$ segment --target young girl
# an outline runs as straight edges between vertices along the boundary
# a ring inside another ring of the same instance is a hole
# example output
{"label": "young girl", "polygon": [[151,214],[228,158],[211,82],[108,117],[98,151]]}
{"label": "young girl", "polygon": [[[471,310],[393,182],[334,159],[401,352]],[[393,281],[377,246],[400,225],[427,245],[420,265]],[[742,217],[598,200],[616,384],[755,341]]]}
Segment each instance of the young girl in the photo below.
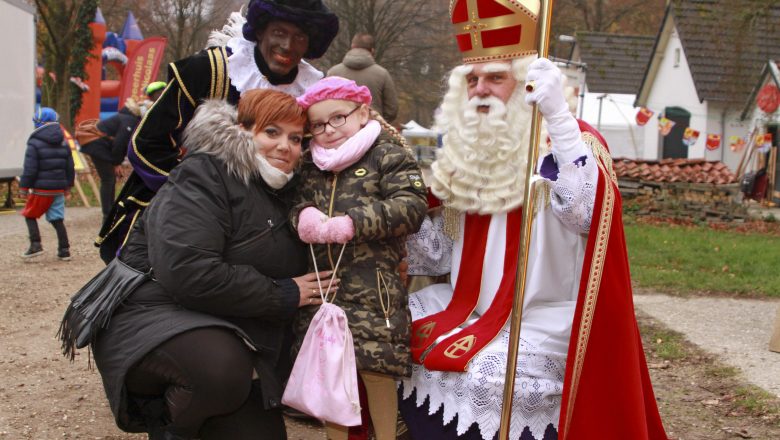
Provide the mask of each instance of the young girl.
{"label": "young girl", "polygon": [[[328,77],[313,85],[297,100],[307,112],[312,140],[310,148],[302,157],[301,184],[299,188],[299,203],[292,212],[293,224],[304,242],[313,244],[319,270],[333,269],[345,244],[337,275],[341,282],[332,302],[345,310],[354,341],[357,369],[365,387],[370,417],[378,440],[395,439],[397,410],[395,377],[410,375],[410,317],[406,291],[399,277],[398,267],[403,255],[406,235],[417,231],[426,213],[426,190],[417,164],[398,133],[370,108],[371,96],[368,88],[341,77]],[[296,327],[299,346],[317,307],[306,307],[301,310]],[[347,439],[347,427],[328,424],[328,439]],[[329,280],[323,280],[324,289]]]}

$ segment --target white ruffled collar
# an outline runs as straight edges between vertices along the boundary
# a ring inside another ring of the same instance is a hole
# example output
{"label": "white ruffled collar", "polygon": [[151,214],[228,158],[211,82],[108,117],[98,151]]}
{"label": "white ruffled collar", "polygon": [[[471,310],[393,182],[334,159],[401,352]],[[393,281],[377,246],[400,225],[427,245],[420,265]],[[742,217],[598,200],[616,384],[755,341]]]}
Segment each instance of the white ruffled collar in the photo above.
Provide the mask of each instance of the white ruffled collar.
{"label": "white ruffled collar", "polygon": [[324,74],[302,59],[298,66],[298,73],[293,83],[273,85],[260,71],[254,60],[254,51],[256,44],[240,37],[236,37],[228,40],[227,47],[233,52],[228,58],[228,75],[233,86],[242,94],[247,90],[258,89],[271,89],[281,91],[297,97],[303,94],[306,89],[322,78]]}

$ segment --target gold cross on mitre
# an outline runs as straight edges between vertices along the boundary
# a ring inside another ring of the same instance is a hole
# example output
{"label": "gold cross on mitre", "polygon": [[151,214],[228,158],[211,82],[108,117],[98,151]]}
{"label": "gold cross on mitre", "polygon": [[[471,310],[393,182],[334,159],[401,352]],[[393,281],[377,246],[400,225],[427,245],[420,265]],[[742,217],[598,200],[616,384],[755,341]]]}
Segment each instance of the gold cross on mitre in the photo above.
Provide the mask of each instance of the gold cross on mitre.
{"label": "gold cross on mitre", "polygon": [[463,30],[472,33],[473,39],[473,44],[476,46],[478,42],[479,31],[483,29],[487,28],[487,24],[479,22],[475,10],[472,10],[471,13],[472,18],[471,19],[471,24],[463,26]]}
{"label": "gold cross on mitre", "polygon": [[515,58],[536,53],[536,31],[540,0],[450,0],[450,14],[459,48],[463,54],[466,63]]}

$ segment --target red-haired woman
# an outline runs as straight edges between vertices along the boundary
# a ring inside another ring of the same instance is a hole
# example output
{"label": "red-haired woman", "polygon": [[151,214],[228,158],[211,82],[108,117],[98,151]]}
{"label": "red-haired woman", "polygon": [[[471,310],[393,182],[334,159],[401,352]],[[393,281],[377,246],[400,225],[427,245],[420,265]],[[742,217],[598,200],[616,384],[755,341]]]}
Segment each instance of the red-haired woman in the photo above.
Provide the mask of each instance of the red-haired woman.
{"label": "red-haired woman", "polygon": [[299,307],[320,304],[315,274],[305,274],[308,255],[287,224],[294,170],[301,153],[305,116],[293,97],[277,91],[257,90],[244,94],[237,109],[222,101],[210,101],[200,105],[185,132],[184,143],[189,151],[184,161],[173,170],[142,218],[138,219],[119,259],[139,271],[152,271],[152,278],[132,293],[112,315],[109,327],[99,333],[92,347],[118,427],[129,432],[149,432],[152,439],[286,439],[280,404],[283,376],[287,370],[290,322]]}

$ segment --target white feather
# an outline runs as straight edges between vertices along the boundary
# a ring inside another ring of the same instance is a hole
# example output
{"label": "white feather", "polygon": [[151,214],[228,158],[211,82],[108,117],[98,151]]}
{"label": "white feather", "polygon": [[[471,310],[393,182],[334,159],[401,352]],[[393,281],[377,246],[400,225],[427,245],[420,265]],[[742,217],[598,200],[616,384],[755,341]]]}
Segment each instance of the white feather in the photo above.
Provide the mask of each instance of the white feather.
{"label": "white feather", "polygon": [[243,35],[242,30],[243,26],[246,22],[244,7],[239,11],[231,13],[226,23],[221,30],[213,30],[209,35],[206,47],[224,47],[231,38],[240,37]]}

